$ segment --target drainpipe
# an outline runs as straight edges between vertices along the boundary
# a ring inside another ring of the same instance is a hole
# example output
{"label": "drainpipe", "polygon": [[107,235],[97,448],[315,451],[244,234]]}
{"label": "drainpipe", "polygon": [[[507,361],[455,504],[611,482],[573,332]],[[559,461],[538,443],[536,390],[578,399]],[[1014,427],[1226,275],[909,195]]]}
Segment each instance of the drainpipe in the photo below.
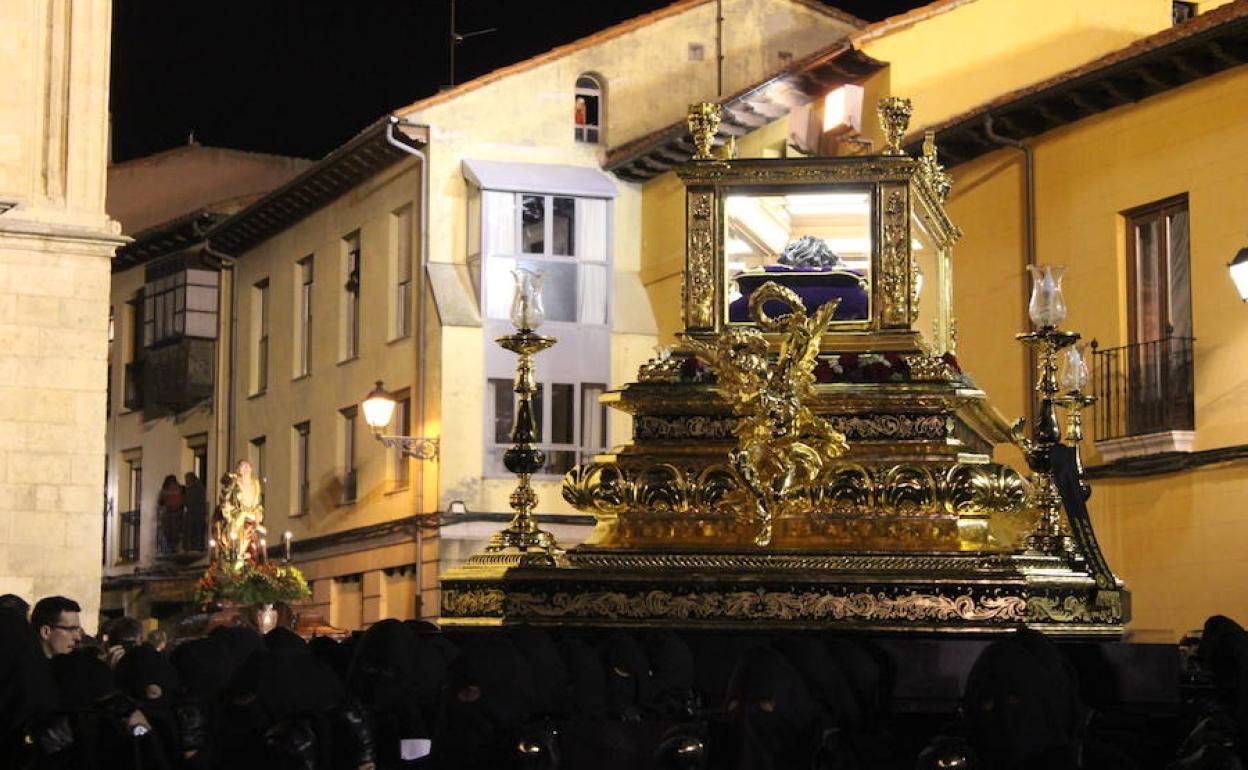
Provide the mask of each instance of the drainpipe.
{"label": "drainpipe", "polygon": [[[1012,147],[1022,151],[1024,162],[1024,272],[1022,284],[1023,292],[1024,328],[1031,329],[1032,325],[1027,310],[1030,299],[1029,276],[1029,267],[1036,265],[1035,231],[1035,180],[1034,153],[1031,147],[1022,141],[999,135],[994,128],[994,117],[988,113],[984,120],[984,133],[989,140],[1001,146]],[[1025,401],[1029,423],[1032,418],[1035,383],[1035,351],[1028,346],[1025,377],[1028,396]]]}
{"label": "drainpipe", "polygon": [[[420,195],[420,268],[418,274],[421,280],[417,300],[415,335],[416,370],[417,428],[413,435],[425,436],[426,384],[426,357],[423,345],[426,332],[425,321],[428,286],[429,222],[429,170],[427,153],[397,140],[394,133],[398,126],[407,123],[391,116],[385,139],[390,145],[418,159],[421,168]],[[415,588],[422,618],[426,616],[423,592],[423,568],[424,522],[418,517],[416,523],[416,545],[417,551]],[[423,500],[425,492],[425,461],[419,461],[415,495],[418,515],[423,513]]]}
{"label": "drainpipe", "polygon": [[[222,378],[218,372],[217,380],[226,382],[227,395],[225,452],[226,468],[232,468],[234,459],[234,435],[236,419],[236,389],[234,381],[237,373],[237,328],[238,324],[237,307],[237,274],[235,270],[236,259],[232,256],[215,250],[208,239],[204,239],[201,251],[217,261],[222,269],[229,271],[230,286],[229,297],[229,312],[228,377]],[[217,460],[221,459],[221,447],[217,446]],[[202,482],[207,486],[210,480],[206,479]]]}

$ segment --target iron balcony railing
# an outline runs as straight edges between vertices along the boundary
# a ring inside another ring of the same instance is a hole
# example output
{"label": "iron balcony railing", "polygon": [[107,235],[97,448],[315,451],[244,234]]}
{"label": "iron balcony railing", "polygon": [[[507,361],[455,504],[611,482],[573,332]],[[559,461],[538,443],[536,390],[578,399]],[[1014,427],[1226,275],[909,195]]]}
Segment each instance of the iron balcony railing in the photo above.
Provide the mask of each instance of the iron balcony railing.
{"label": "iron balcony railing", "polygon": [[205,552],[207,537],[207,517],[205,511],[193,511],[185,506],[179,508],[158,510],[156,526],[157,557],[163,559],[196,558]]}
{"label": "iron balcony railing", "polygon": [[1101,350],[1092,342],[1094,393],[1098,399],[1094,413],[1096,440],[1107,440],[1174,431],[1194,431],[1193,338],[1173,336],[1152,341]]}
{"label": "iron balcony railing", "polygon": [[140,529],[141,519],[139,510],[120,512],[119,518],[118,539],[119,546],[118,553],[120,562],[125,563],[138,561],[140,554]]}

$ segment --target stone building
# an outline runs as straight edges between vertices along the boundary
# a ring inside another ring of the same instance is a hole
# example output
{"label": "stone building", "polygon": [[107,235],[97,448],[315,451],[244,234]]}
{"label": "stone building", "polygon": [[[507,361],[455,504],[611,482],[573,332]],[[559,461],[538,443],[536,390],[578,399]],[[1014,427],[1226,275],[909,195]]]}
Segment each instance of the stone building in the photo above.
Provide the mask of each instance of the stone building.
{"label": "stone building", "polygon": [[110,0],[14,0],[0,5],[0,64],[6,74],[0,114],[0,592],[14,592],[32,600],[54,593],[74,597],[83,607],[83,625],[93,631],[99,599],[101,518],[100,482],[104,477],[104,426],[109,277],[109,259],[122,240],[104,205],[108,134],[108,85],[111,21]]}

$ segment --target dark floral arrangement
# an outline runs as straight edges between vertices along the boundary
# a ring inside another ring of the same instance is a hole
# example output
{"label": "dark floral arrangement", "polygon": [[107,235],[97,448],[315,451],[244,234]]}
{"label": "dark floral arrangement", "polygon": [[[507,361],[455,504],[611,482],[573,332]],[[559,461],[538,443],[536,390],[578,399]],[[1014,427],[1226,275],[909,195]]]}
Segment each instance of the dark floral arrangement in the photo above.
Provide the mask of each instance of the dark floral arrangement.
{"label": "dark floral arrangement", "polygon": [[293,566],[272,562],[254,564],[246,562],[241,569],[235,569],[230,565],[212,564],[199,580],[196,588],[195,599],[198,604],[204,605],[226,601],[241,605],[293,602],[308,598],[312,592],[300,571]]}

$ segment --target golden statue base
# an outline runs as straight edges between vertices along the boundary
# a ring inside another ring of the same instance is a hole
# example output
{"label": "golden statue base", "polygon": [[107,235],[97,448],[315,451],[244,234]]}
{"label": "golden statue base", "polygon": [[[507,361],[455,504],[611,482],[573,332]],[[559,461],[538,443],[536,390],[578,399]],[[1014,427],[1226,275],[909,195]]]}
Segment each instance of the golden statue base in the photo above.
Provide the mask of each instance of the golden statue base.
{"label": "golden statue base", "polygon": [[576,547],[564,555],[563,565],[505,564],[482,556],[444,576],[442,583],[442,623],[449,626],[534,625],[717,628],[832,628],[846,630],[979,634],[1011,631],[1022,624],[1062,636],[1118,638],[1128,617],[1128,594],[1122,590],[1101,591],[1087,573],[1057,557],[966,553],[939,554],[768,552],[718,553],[686,551],[605,551]]}

